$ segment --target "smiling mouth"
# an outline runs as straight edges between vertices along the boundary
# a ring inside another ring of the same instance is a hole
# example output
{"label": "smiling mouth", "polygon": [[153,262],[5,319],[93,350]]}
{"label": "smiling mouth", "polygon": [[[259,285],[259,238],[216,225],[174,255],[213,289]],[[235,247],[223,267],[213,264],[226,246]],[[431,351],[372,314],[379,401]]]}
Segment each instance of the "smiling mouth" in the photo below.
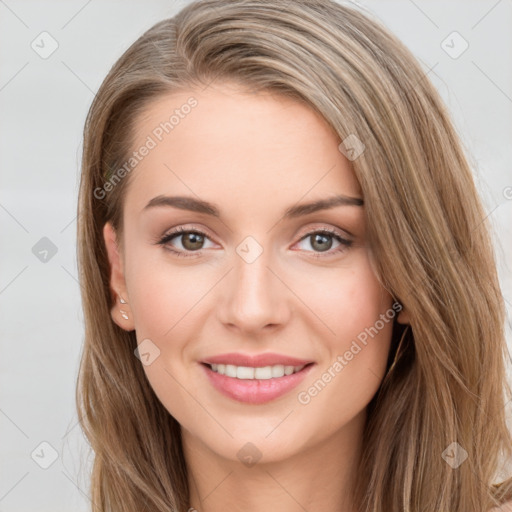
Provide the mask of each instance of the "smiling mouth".
{"label": "smiling mouth", "polygon": [[310,363],[298,366],[278,365],[259,367],[239,366],[228,364],[214,364],[202,363],[214,372],[221,375],[242,380],[262,380],[277,379],[297,373],[310,366],[315,363]]}
{"label": "smiling mouth", "polygon": [[229,398],[242,403],[257,405],[266,403],[286,395],[310,374],[316,362],[292,361],[293,358],[288,358],[288,362],[302,363],[298,366],[278,364],[263,366],[243,366],[214,362],[202,362],[201,365],[209,381],[216,390]]}

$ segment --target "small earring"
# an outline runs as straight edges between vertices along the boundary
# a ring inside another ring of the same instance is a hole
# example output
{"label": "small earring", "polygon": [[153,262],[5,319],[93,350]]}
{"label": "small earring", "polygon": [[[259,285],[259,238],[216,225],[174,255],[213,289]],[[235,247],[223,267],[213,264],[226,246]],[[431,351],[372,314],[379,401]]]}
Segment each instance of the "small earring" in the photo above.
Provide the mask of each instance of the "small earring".
{"label": "small earring", "polygon": [[126,304],[127,302],[120,296],[119,295],[120,301],[122,304]]}
{"label": "small earring", "polygon": [[127,313],[123,310],[119,310],[121,314],[122,317],[126,320],[128,320],[129,317],[128,317]]}

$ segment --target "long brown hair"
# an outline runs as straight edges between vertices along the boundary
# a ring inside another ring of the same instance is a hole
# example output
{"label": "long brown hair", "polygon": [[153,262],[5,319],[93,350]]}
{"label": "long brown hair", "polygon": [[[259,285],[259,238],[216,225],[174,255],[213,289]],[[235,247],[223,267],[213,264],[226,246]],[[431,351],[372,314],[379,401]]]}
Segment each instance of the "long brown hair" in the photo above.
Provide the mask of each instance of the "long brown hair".
{"label": "long brown hair", "polygon": [[[353,135],[365,145],[364,153],[351,163],[364,195],[368,240],[378,277],[385,288],[405,306],[411,320],[396,363],[369,405],[357,491],[359,509],[366,512],[415,511],[481,512],[512,497],[512,482],[494,486],[501,463],[512,455],[511,438],[505,422],[504,403],[510,392],[505,375],[504,308],[485,214],[473,182],[471,170],[449,116],[433,84],[407,48],[370,15],[328,0],[297,0],[280,4],[274,0],[208,0],[189,4],[174,17],[157,23],[132,44],[108,73],[91,106],[85,126],[78,214],[78,257],[85,323],[85,339],[77,387],[77,403],[81,424],[95,454],[90,488],[94,512],[186,511],[188,506],[187,472],[181,445],[180,426],[155,396],[135,355],[136,332],[125,332],[113,322],[109,313],[115,299],[109,285],[109,265],[102,235],[103,225],[110,220],[121,237],[123,197],[133,173],[112,181],[133,150],[133,127],[150,101],[179,89],[207,86],[213,80],[235,81],[254,91],[273,91],[305,103],[323,116],[342,141]],[[467,457],[458,467],[448,463],[448,458]],[[390,362],[394,357],[398,340],[393,338]]]}

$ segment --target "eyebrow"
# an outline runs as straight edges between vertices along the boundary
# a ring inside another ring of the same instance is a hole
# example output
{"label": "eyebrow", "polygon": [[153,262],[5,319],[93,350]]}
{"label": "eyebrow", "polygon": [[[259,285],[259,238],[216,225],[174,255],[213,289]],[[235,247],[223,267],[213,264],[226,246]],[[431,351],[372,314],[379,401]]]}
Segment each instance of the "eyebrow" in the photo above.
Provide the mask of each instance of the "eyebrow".
{"label": "eyebrow", "polygon": [[[215,205],[206,201],[186,196],[171,196],[159,195],[150,200],[143,210],[145,211],[155,207],[172,207],[204,214],[220,218],[220,211]],[[331,197],[297,205],[288,208],[282,217],[287,219],[299,217],[322,210],[330,209],[339,206],[364,206],[364,201],[360,198],[341,195]]]}

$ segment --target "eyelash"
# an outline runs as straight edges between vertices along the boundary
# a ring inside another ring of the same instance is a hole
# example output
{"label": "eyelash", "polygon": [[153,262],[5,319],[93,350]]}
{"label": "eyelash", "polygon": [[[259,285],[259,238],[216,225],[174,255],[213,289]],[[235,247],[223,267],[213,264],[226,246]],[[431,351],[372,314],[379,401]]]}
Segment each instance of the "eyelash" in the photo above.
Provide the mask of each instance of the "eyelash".
{"label": "eyelash", "polygon": [[[207,234],[201,231],[193,229],[187,229],[182,227],[178,227],[158,240],[156,243],[163,246],[168,250],[179,257],[193,257],[201,254],[201,250],[193,251],[186,251],[192,254],[190,254],[165,245],[178,235],[182,235],[186,233],[191,233],[200,235],[206,238],[209,238]],[[334,230],[323,228],[324,229],[315,230],[308,233],[301,238],[299,242],[306,239],[311,236],[317,234],[322,234],[329,235],[336,239],[341,244],[338,248],[332,251],[321,252],[307,251],[308,252],[313,252],[312,256],[315,258],[320,258],[332,256],[340,253],[351,247],[353,242],[342,237]]]}

